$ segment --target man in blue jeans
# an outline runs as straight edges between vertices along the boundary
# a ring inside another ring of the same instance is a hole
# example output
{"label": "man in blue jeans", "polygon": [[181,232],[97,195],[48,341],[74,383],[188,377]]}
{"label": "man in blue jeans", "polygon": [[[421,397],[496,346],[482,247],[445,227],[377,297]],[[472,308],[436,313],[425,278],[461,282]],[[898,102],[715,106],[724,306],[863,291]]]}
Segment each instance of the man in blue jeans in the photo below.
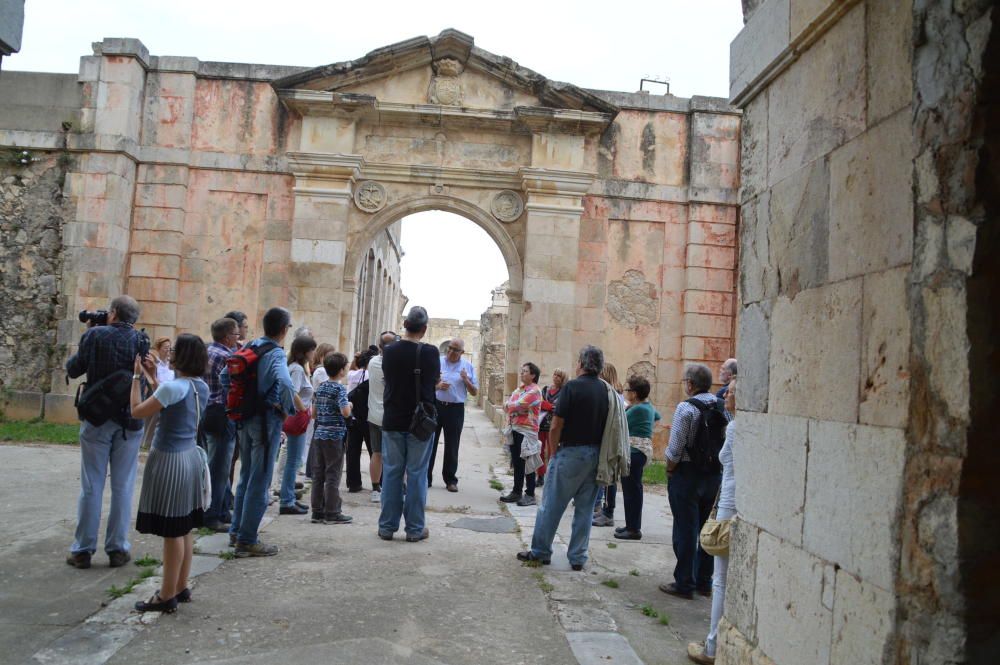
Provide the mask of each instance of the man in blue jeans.
{"label": "man in blue jeans", "polygon": [[[673,418],[669,443],[666,451],[668,480],[668,499],[673,519],[672,544],[677,563],[674,572],[674,582],[660,585],[660,590],[670,595],[691,600],[695,591],[704,596],[710,596],[714,563],[713,558],[701,549],[699,542],[700,531],[711,512],[721,481],[721,467],[706,470],[698,468],[691,458],[690,450],[699,426],[700,410],[686,400],[677,405]],[[684,385],[687,396],[725,414],[724,403],[710,392],[712,381],[711,369],[702,364],[692,364],[685,368]]]}
{"label": "man in blue jeans", "polygon": [[[285,414],[294,413],[293,389],[282,345],[289,330],[292,326],[289,312],[285,308],[275,307],[268,310],[263,319],[264,336],[249,343],[249,347],[259,347],[266,344],[275,344],[274,348],[262,354],[258,361],[258,395],[262,397],[264,409],[240,425],[238,432],[240,451],[240,476],[236,492],[232,520],[229,530],[231,544],[235,546],[235,556],[240,557],[273,556],[279,551],[277,547],[259,541],[258,530],[268,504],[268,493],[278,452]],[[222,382],[227,391],[229,385],[228,370],[223,370]]]}
{"label": "man in blue jeans", "polygon": [[[382,506],[378,527],[378,536],[384,540],[391,540],[399,527],[401,518],[405,518],[406,541],[411,542],[422,541],[430,536],[425,524],[425,510],[428,482],[427,472],[430,460],[432,433],[425,439],[419,439],[409,432],[409,426],[418,402],[434,405],[436,384],[440,374],[440,362],[437,347],[420,343],[427,330],[428,316],[425,308],[413,306],[404,321],[405,334],[400,340],[386,347],[383,352],[382,363],[385,384],[383,405],[382,438],[383,465],[381,502]],[[405,503],[403,495],[404,471],[406,476]]]}
{"label": "man in blue jeans", "polygon": [[204,379],[209,388],[209,396],[203,423],[206,436],[211,482],[211,504],[205,515],[205,526],[217,532],[228,531],[231,514],[224,504],[230,492],[230,467],[235,446],[235,426],[225,415],[227,392],[223,387],[220,378],[227,360],[238,347],[238,322],[232,319],[222,318],[214,322],[211,327],[213,341],[207,348],[209,363]]}
{"label": "man in blue jeans", "polygon": [[[111,497],[104,546],[111,567],[119,567],[131,560],[128,536],[131,525],[132,498],[137,468],[139,446],[143,432],[143,421],[132,418],[127,400],[117,413],[101,424],[95,424],[83,419],[80,426],[81,490],[78,501],[78,520],[67,563],[76,568],[85,569],[91,567],[91,557],[96,551],[104,488],[110,465]],[[67,361],[66,372],[71,379],[86,374],[87,384],[91,386],[121,370],[133,371],[136,356],[144,345],[148,352],[148,339],[133,327],[141,312],[138,303],[126,294],[113,299],[108,307],[106,324],[98,325],[91,319],[75,354]],[[141,380],[133,375],[133,380]]]}
{"label": "man in blue jeans", "polygon": [[517,558],[522,561],[539,561],[544,564],[551,563],[552,545],[559,522],[570,500],[574,500],[574,514],[567,556],[573,570],[581,571],[587,560],[594,505],[598,491],[596,479],[602,437],[609,410],[608,389],[598,376],[605,365],[602,349],[588,345],[580,351],[576,378],[563,387],[554,413],[548,441],[549,459],[546,482],[541,505],[538,510],[530,550],[518,553]]}

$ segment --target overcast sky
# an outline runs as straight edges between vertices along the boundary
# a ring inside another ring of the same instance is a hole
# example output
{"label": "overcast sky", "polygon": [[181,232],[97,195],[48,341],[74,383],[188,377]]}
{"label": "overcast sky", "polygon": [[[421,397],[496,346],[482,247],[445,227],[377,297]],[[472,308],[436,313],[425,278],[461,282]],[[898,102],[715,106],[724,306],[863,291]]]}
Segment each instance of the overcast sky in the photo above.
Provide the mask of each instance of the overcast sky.
{"label": "overcast sky", "polygon": [[[91,54],[91,43],[106,37],[140,38],[152,55],[194,56],[202,60],[292,65],[313,67],[357,58],[374,49],[420,35],[432,36],[449,27],[474,36],[476,45],[553,79],[591,88],[637,92],[642,77],[669,78],[672,94],[727,97],[729,44],[742,27],[741,0],[585,0],[572,2],[507,0],[500,2],[386,0],[352,3],[310,0],[279,3],[268,0],[172,0],[168,2],[136,0],[26,0],[22,51],[3,60],[3,70],[77,72],[80,56]],[[508,277],[499,251],[483,231],[469,221],[440,213],[426,213],[403,224],[404,257],[401,285],[411,304],[423,304],[434,317],[475,319],[489,303],[489,291]],[[664,92],[663,86],[650,86],[654,93]]]}

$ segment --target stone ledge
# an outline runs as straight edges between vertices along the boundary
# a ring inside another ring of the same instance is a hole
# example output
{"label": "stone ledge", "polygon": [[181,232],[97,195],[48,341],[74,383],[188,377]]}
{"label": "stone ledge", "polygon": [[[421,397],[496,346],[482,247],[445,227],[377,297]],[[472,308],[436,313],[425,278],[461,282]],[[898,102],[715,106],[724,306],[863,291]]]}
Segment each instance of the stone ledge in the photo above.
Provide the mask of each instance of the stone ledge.
{"label": "stone ledge", "polygon": [[5,418],[16,420],[30,420],[41,416],[45,395],[39,392],[19,391],[10,391],[3,399],[2,406],[2,413]]}
{"label": "stone ledge", "polygon": [[45,420],[49,422],[67,424],[77,424],[79,420],[76,409],[74,406],[74,395],[60,395],[52,393],[45,395],[44,406]]}

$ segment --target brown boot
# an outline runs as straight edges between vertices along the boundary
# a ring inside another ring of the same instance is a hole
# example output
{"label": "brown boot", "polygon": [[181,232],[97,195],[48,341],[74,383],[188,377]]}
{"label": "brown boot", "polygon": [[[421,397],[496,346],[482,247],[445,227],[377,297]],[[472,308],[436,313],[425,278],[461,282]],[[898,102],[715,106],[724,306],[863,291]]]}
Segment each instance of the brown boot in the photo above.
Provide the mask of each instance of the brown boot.
{"label": "brown boot", "polygon": [[705,654],[705,647],[704,643],[689,643],[687,649],[687,655],[690,660],[701,665],[714,665],[715,661],[715,658]]}

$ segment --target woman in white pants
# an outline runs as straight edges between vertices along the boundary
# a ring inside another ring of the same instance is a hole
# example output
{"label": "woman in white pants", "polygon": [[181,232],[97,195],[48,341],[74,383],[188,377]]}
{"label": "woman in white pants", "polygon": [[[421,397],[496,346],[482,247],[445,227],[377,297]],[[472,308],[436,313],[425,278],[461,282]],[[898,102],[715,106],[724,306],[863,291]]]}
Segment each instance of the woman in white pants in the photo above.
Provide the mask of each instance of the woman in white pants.
{"label": "woman in white pants", "polygon": [[[735,482],[733,458],[733,447],[737,432],[735,416],[737,411],[735,405],[737,382],[735,377],[730,384],[725,399],[726,410],[734,417],[727,428],[725,440],[719,458],[723,468],[716,518],[722,520],[734,518],[737,514],[735,498]],[[712,665],[715,661],[719,622],[723,613],[725,598],[728,562],[728,556],[714,556],[714,569],[712,591],[712,605],[710,629],[705,643],[689,643],[688,648],[688,658],[694,662],[703,665]]]}

